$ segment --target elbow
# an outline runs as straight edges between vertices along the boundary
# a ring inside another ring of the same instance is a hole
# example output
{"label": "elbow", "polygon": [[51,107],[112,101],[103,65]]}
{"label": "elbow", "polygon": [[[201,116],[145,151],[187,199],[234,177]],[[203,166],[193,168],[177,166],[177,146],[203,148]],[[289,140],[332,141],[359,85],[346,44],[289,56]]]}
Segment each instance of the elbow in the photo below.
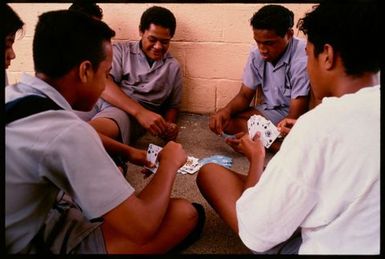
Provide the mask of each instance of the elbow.
{"label": "elbow", "polygon": [[154,237],[157,232],[156,229],[153,228],[148,226],[142,226],[142,227],[138,229],[137,234],[135,236],[133,241],[137,244],[139,245],[143,245],[149,243]]}

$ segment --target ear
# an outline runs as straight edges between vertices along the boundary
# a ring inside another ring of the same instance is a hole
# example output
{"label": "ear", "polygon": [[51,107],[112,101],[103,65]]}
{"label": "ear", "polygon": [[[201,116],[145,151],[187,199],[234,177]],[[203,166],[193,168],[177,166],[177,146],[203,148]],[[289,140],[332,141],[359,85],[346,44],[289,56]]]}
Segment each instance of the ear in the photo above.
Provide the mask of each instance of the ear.
{"label": "ear", "polygon": [[323,60],[322,60],[326,70],[331,70],[335,65],[336,59],[336,55],[335,51],[331,45],[329,44],[325,44],[323,50],[322,57],[323,55]]}
{"label": "ear", "polygon": [[294,34],[294,31],[291,27],[287,32],[288,39],[291,39],[292,38]]}
{"label": "ear", "polygon": [[94,72],[93,69],[92,65],[90,61],[87,60],[80,63],[79,68],[79,77],[81,82],[83,83],[87,83],[91,78]]}

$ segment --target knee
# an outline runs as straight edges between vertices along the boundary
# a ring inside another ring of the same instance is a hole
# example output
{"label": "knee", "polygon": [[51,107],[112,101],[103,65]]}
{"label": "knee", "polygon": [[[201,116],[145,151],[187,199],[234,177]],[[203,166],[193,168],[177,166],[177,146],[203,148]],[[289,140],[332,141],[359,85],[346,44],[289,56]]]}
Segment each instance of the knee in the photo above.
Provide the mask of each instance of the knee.
{"label": "knee", "polygon": [[199,216],[197,211],[191,203],[187,200],[180,198],[172,198],[170,204],[175,210],[173,211],[178,211],[180,217],[178,218],[185,219],[185,221],[189,223],[193,223],[197,222]]}
{"label": "knee", "polygon": [[199,188],[201,188],[208,182],[213,181],[211,180],[216,178],[218,165],[213,163],[209,163],[201,167],[198,173],[196,180],[196,182]]}

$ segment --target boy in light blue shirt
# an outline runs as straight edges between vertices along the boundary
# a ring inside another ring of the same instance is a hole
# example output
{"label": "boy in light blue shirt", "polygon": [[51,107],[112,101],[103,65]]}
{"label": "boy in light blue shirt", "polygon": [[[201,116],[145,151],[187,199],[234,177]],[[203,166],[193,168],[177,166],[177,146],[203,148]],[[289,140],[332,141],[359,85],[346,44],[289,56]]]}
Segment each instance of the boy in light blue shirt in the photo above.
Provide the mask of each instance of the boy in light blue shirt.
{"label": "boy in light blue shirt", "polygon": [[[297,118],[305,112],[306,112],[309,106],[309,93],[310,87],[306,67],[307,66],[305,48],[306,42],[293,37],[294,32],[292,28],[294,15],[293,12],[282,6],[276,5],[268,5],[263,7],[257,12],[253,16],[250,23],[253,28],[254,38],[257,44],[258,48],[254,48],[251,52],[245,67],[242,86],[238,94],[223,108],[210,117],[209,127],[215,134],[236,134],[242,132],[247,132],[247,120],[254,114],[263,116],[277,125],[285,118]],[[258,89],[262,95],[262,102],[258,104],[254,107],[250,107],[250,103],[256,95]],[[238,142],[238,138],[227,138],[227,143],[234,147]],[[273,143],[271,150],[279,148]]]}

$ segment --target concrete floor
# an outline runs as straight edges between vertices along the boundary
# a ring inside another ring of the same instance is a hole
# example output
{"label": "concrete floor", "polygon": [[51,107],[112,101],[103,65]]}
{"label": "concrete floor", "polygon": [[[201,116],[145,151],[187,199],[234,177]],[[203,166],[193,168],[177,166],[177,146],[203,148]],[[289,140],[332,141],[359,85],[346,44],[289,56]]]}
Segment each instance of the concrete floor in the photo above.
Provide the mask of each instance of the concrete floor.
{"label": "concrete floor", "polygon": [[[195,181],[197,173],[190,175],[177,174],[172,193],[172,197],[182,197],[192,201],[200,203],[205,207],[206,217],[206,222],[201,239],[182,252],[184,254],[251,254],[248,248],[244,246],[242,242],[239,238],[221,219],[201,195]],[[208,129],[208,116],[183,113],[179,117],[178,124],[180,127],[180,132],[176,142],[181,143],[189,156],[193,156],[199,159],[213,155],[224,155],[233,158],[233,165],[231,169],[237,172],[245,174],[248,169],[248,162],[245,157],[235,152],[225,143],[221,137],[217,136]],[[130,183],[139,191],[143,189],[150,179],[143,179],[143,175],[139,172],[142,168],[129,163],[127,178]],[[148,144],[152,143],[163,147],[165,143],[160,139],[147,134],[140,139],[133,145],[139,148],[147,149]],[[272,156],[267,153],[267,162]]]}

